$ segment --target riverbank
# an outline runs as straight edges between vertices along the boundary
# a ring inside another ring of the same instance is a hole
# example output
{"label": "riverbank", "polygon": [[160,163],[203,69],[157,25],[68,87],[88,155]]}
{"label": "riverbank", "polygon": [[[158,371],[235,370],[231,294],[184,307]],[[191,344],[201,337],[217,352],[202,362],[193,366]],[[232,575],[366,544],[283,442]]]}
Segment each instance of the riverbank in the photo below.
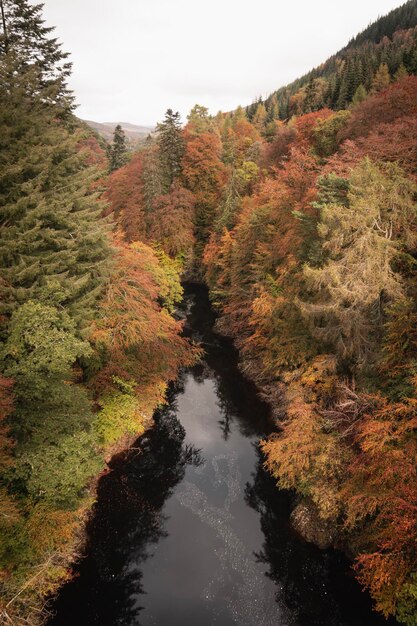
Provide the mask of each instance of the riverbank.
{"label": "riverbank", "polygon": [[379,626],[386,623],[371,611],[370,602],[349,573],[349,566],[340,553],[320,550],[299,538],[289,524],[290,500],[288,493],[277,491],[273,478],[265,471],[257,443],[274,429],[268,405],[260,400],[252,383],[242,376],[237,367],[238,355],[230,340],[212,332],[213,315],[204,287],[192,287],[198,291],[185,295],[188,303],[185,334],[202,344],[207,351],[201,363],[185,370],[176,383],[170,386],[167,405],[155,413],[156,425],[130,449],[113,459],[110,472],[100,479],[97,502],[87,527],[88,537],[85,556],[76,566],[74,580],[63,587],[53,608],[58,613],[49,626],[113,626],[118,623],[128,626],[138,623],[172,626],[194,623],[211,626],[215,619],[223,625],[251,625],[344,626]]}

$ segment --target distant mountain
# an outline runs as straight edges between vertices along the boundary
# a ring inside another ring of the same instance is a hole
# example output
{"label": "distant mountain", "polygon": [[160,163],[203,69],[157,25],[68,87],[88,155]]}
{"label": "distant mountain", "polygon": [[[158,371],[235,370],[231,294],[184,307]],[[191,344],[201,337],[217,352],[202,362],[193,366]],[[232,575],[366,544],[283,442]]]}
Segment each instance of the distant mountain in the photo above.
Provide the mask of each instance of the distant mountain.
{"label": "distant mountain", "polygon": [[105,139],[109,141],[112,139],[114,130],[117,124],[120,124],[124,131],[129,142],[135,144],[145,139],[147,135],[154,131],[154,127],[136,125],[126,122],[107,122],[101,123],[89,120],[82,120]]}

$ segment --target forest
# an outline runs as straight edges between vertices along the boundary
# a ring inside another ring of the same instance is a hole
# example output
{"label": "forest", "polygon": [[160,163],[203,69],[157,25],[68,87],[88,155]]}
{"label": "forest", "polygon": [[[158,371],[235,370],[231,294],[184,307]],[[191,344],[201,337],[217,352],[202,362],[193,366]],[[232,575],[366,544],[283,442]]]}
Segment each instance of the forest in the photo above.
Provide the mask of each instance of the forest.
{"label": "forest", "polygon": [[212,116],[202,104],[194,106],[183,125],[179,114],[169,108],[153,134],[135,151],[128,150],[121,126],[109,145],[76,117],[74,97],[67,85],[72,65],[42,17],[42,7],[23,0],[0,0],[3,29],[0,36],[0,264],[1,268],[0,361],[0,614],[4,624],[37,624],[45,618],[44,603],[71,575],[70,565],[81,550],[84,523],[94,498],[94,488],[110,457],[151,426],[153,410],[163,402],[168,382],[175,379],[180,369],[197,361],[202,350],[184,337],[176,313],[185,282],[205,282],[218,317],[217,331],[234,339],[244,374],[255,382],[275,413],[276,433],[262,442],[266,466],[281,488],[297,493],[292,519],[296,528],[313,542],[342,549],[352,557],[356,577],[372,597],[376,611],[411,626],[417,621],[417,1],[412,0],[372,25],[338,54],[297,82],[249,105]]}

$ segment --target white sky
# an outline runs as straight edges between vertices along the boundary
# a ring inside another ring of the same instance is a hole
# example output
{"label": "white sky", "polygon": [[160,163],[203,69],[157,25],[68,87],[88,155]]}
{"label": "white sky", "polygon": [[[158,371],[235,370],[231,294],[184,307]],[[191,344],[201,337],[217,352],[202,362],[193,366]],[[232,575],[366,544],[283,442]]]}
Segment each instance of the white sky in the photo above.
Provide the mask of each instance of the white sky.
{"label": "white sky", "polygon": [[211,112],[231,110],[239,104],[249,104],[257,95],[266,95],[318,65],[346,44],[349,39],[381,15],[402,4],[404,0],[265,0],[212,0],[206,3],[199,0],[45,0],[44,12],[48,25],[56,26],[56,33],[63,42],[65,50],[70,52],[74,67],[70,85],[74,89],[79,105],[78,116],[97,121],[119,121],[151,125],[162,119],[167,107],[180,111],[184,119],[191,107],[197,103],[208,106]]}

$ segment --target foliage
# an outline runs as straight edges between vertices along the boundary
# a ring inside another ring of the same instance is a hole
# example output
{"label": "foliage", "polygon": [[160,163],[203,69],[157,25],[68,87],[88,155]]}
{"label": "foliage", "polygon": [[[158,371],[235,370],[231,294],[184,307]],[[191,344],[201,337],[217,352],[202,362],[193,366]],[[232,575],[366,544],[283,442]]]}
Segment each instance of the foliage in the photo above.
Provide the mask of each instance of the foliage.
{"label": "foliage", "polygon": [[78,553],[77,529],[90,502],[88,490],[111,452],[145,430],[151,410],[164,400],[167,381],[176,378],[179,367],[193,364],[201,351],[181,336],[182,326],[172,315],[182,296],[181,276],[204,279],[219,315],[218,329],[234,337],[245,372],[258,382],[280,420],[280,431],[262,444],[267,466],[281,487],[294,490],[314,505],[320,519],[356,558],[356,574],[384,615],[395,614],[405,625],[416,622],[416,348],[417,342],[416,217],[417,65],[415,0],[376,22],[320,67],[265,99],[212,118],[205,106],[194,106],[183,129],[179,115],[169,108],[154,137],[128,159],[122,128],[115,131],[107,176],[104,152],[86,127],[73,116],[73,97],[66,85],[70,70],[67,57],[42,21],[41,7],[22,0],[1,0],[6,26],[0,37],[0,265],[2,272],[0,411],[0,557],[3,598],[0,619],[38,623],[43,599],[68,578],[68,563]]}
{"label": "foliage", "polygon": [[126,137],[124,131],[119,123],[115,128],[113,136],[112,144],[108,146],[108,150],[109,170],[110,173],[118,169],[123,166],[126,162],[128,157],[127,152]]}
{"label": "foliage", "polygon": [[145,416],[140,410],[137,399],[134,392],[136,384],[134,382],[130,383],[115,378],[114,381],[119,389],[101,399],[101,409],[97,417],[94,425],[94,429],[97,434],[102,445],[106,445],[113,444],[126,434],[140,436],[144,431],[144,426]]}
{"label": "foliage", "polygon": [[185,261],[190,259],[192,253],[194,241],[194,219],[195,197],[189,190],[174,183],[169,193],[161,196],[157,196],[154,201],[152,214],[150,219],[149,234],[150,240],[157,242],[167,254],[174,258],[179,258]]}
{"label": "foliage", "polygon": [[393,267],[393,261],[398,252],[398,240],[402,241],[404,246],[414,246],[415,205],[413,201],[414,187],[397,166],[389,164],[377,166],[366,160],[352,172],[348,197],[348,205],[331,203],[322,205],[318,231],[328,256],[327,262],[321,267],[306,266],[304,272],[312,294],[312,301],[303,303],[302,308],[310,320],[315,336],[327,344],[333,346],[342,359],[352,359],[358,365],[367,365],[379,339],[378,330],[382,327],[384,303],[400,298],[403,291],[400,277]]}
{"label": "foliage", "polygon": [[157,127],[157,138],[164,190],[167,192],[176,178],[180,176],[182,167],[181,163],[184,152],[184,141],[182,136],[180,116],[178,112],[174,113],[172,109],[168,109],[163,122],[159,123]]}
{"label": "foliage", "polygon": [[[404,624],[416,623],[416,436],[416,216],[416,77],[402,74],[392,83],[393,65],[381,56],[391,45],[382,41],[373,71],[362,72],[363,85],[356,85],[355,73],[362,54],[337,70],[345,79],[333,90],[344,109],[335,113],[321,108],[327,97],[322,84],[312,80],[289,106],[300,114],[286,123],[276,121],[274,133],[258,139],[240,110],[218,119],[227,177],[202,259],[211,298],[219,313],[218,329],[233,336],[241,356],[243,370],[259,384],[280,420],[280,431],[262,443],[267,466],[281,488],[295,490],[299,498],[312,505],[333,539],[356,557],[356,576],[371,593],[377,609],[387,616],[393,614]],[[239,173],[248,161],[247,149],[255,156],[250,159],[259,169],[248,185],[241,185]],[[246,110],[251,121],[264,111],[259,100]],[[396,42],[405,52],[412,45],[404,33],[397,33]],[[390,79],[382,66],[370,95],[366,94],[381,63],[388,63]],[[282,117],[289,107],[280,99],[279,104]],[[238,124],[245,140],[239,145]]]}
{"label": "foliage", "polygon": [[146,238],[147,227],[145,206],[144,189],[144,164],[141,154],[134,154],[128,164],[114,172],[110,175],[106,181],[106,189],[104,195],[105,200],[109,203],[105,211],[106,215],[113,214],[115,219],[123,230],[127,241],[131,242]]}
{"label": "foliage", "polygon": [[[161,247],[162,243],[179,258],[191,253],[193,195],[183,188],[175,198],[177,219],[181,214],[185,233],[171,230],[162,242],[153,241],[154,249],[141,242],[148,238],[154,201],[163,191],[157,146],[149,146],[127,164],[123,131],[117,127],[110,155],[112,174],[105,180],[105,154],[88,128],[73,116],[73,97],[66,85],[70,70],[67,57],[42,21],[41,6],[29,4],[26,0],[1,0],[3,32],[0,36],[0,218],[1,237],[0,254],[2,304],[0,362],[0,622],[40,624],[44,619],[43,603],[71,576],[69,566],[79,554],[79,529],[90,506],[94,481],[104,466],[104,458],[134,435],[142,434],[155,407],[164,400],[167,381],[176,377],[179,367],[194,362],[199,353],[181,335],[181,325],[170,315],[183,295],[180,283],[181,262],[170,258]],[[122,233],[110,238],[113,217]]]}

